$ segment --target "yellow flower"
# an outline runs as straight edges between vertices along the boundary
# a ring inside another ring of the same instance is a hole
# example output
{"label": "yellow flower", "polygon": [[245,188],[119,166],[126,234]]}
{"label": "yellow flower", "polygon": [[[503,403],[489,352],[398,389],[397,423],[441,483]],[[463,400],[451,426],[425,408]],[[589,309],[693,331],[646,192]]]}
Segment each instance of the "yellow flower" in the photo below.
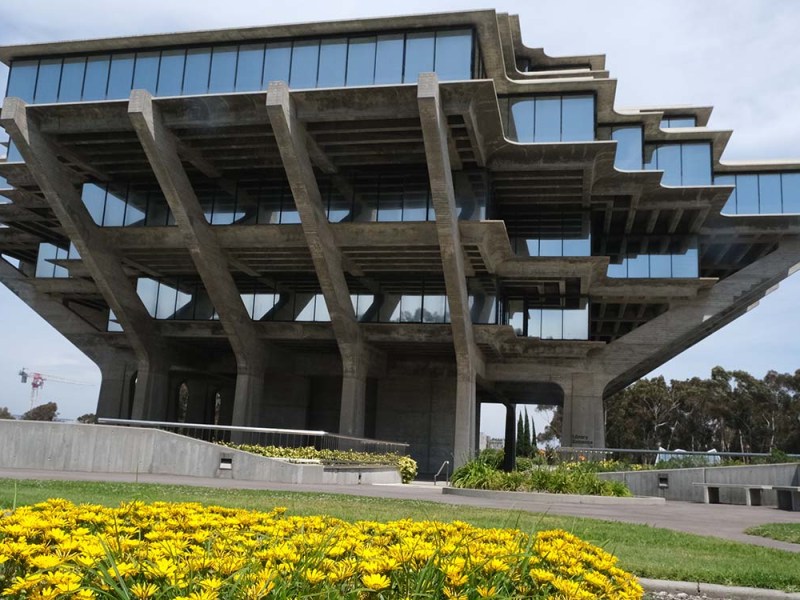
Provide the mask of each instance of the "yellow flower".
{"label": "yellow flower", "polygon": [[367,574],[362,577],[362,583],[369,589],[373,591],[379,591],[389,587],[391,584],[390,580],[386,575],[374,573],[376,574]]}
{"label": "yellow flower", "polygon": [[160,589],[153,583],[144,583],[138,582],[131,585],[129,589],[137,600],[146,600],[152,597]]}
{"label": "yellow flower", "polygon": [[489,587],[481,586],[477,586],[476,590],[480,598],[492,598],[496,596],[497,590],[495,586]]}
{"label": "yellow flower", "polygon": [[306,569],[303,574],[304,578],[313,585],[315,585],[326,579],[326,575],[321,571],[317,569]]}

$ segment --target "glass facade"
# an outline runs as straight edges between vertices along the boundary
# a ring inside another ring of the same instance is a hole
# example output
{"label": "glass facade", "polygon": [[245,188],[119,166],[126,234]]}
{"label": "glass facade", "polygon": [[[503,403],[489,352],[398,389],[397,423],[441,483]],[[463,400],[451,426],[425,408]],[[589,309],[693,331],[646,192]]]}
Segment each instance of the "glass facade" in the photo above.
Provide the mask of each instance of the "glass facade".
{"label": "glass facade", "polygon": [[695,239],[685,252],[669,254],[630,254],[624,257],[619,264],[609,263],[607,275],[610,278],[699,278],[699,257],[697,243]]}
{"label": "glass facade", "polygon": [[660,126],[661,129],[678,128],[691,128],[696,127],[696,117],[692,116],[678,116],[674,117],[665,117],[661,119]]}
{"label": "glass facade", "polygon": [[565,96],[513,97],[501,100],[501,108],[503,112],[506,135],[510,140],[522,143],[537,143],[583,141],[591,141],[595,139],[595,114],[594,95],[570,95]]}
{"label": "glass facade", "polygon": [[76,248],[71,243],[67,248],[44,242],[39,244],[35,275],[38,278],[69,278],[69,272],[65,267],[58,264],[58,261],[69,260],[79,260],[80,256]]}
{"label": "glass facade", "polygon": [[513,251],[519,256],[542,257],[578,257],[591,255],[591,235],[582,237],[546,238],[511,238]]}
{"label": "glass facade", "polygon": [[661,184],[665,186],[702,186],[711,184],[711,143],[700,142],[702,143],[688,143],[649,145],[645,145],[645,170],[658,170],[663,171]]}
{"label": "glass facade", "polygon": [[513,327],[516,334],[520,336],[552,340],[587,340],[589,336],[589,309],[588,302],[584,308],[565,309],[561,308],[546,308],[534,307],[522,300],[512,300],[505,303],[505,322]]}
{"label": "glass facade", "polygon": [[473,73],[473,32],[469,29],[343,37],[263,43],[230,44],[188,49],[175,48],[75,57],[14,61],[11,67],[7,92],[8,97],[19,97],[30,103],[70,102],[128,98],[132,89],[145,89],[158,96],[168,96],[265,90],[269,81],[286,80],[293,89],[409,83],[416,83],[419,73],[434,71],[444,81],[472,79]]}
{"label": "glass facade", "polygon": [[625,171],[639,171],[643,170],[643,130],[641,126],[612,127],[611,134],[611,138],[617,142],[615,161],[615,168]]}
{"label": "glass facade", "polygon": [[146,226],[159,226],[174,225],[174,219],[163,195],[159,190],[149,186],[118,184],[106,184],[100,185],[88,183],[83,186],[82,199],[93,220],[97,225],[111,227]]}
{"label": "glass facade", "polygon": [[719,175],[714,178],[714,183],[718,185],[734,185],[735,188],[722,210],[722,214],[733,215],[756,214],[800,214],[800,173],[761,173],[759,174]]}

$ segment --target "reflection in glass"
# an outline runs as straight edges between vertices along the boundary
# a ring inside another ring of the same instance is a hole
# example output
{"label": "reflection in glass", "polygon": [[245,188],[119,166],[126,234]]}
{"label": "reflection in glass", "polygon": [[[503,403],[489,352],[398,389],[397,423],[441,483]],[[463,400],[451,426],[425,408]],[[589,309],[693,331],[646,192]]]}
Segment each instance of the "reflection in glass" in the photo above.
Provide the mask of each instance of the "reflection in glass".
{"label": "reflection in glass", "polygon": [[236,71],[236,82],[235,87],[236,91],[255,91],[261,89],[264,63],[265,48],[264,44],[256,44],[254,45],[243,45],[239,49],[238,61]]}
{"label": "reflection in glass", "polygon": [[800,214],[800,173],[785,173],[781,175],[782,190],[783,212],[791,214]]}
{"label": "reflection in glass", "polygon": [[158,288],[159,284],[156,280],[149,278],[139,278],[137,281],[137,293],[143,304],[147,310],[151,317],[155,317],[158,298]]}
{"label": "reflection in glass", "polygon": [[759,194],[759,214],[779,214],[782,212],[781,189],[781,174],[761,174],[758,176]]}
{"label": "reflection in glass", "polygon": [[536,142],[556,142],[561,140],[561,97],[553,97],[551,98],[537,98],[534,123],[534,138]]}
{"label": "reflection in glass", "polygon": [[33,102],[34,95],[39,62],[38,60],[19,60],[13,62],[11,68],[8,82],[7,93],[7,97],[18,97],[28,103]]}
{"label": "reflection in glass", "polygon": [[134,70],[133,89],[144,89],[155,95],[157,88],[158,75],[160,52],[137,52]]}
{"label": "reflection in glass", "polygon": [[406,36],[406,44],[405,59],[403,83],[417,83],[419,73],[432,72],[434,68],[434,33],[429,32],[427,33],[411,33]]}
{"label": "reflection in glass", "polygon": [[288,82],[292,57],[292,50],[290,42],[268,43],[266,47],[264,73],[262,85],[264,88],[272,81],[281,81]]}
{"label": "reflection in glass", "polygon": [[564,96],[562,103],[562,112],[561,141],[585,141],[595,139],[594,108],[594,98],[591,96]]}
{"label": "reflection in glass", "polygon": [[123,99],[129,97],[132,87],[135,57],[133,53],[127,54],[117,54],[112,57],[109,75],[108,85],[106,97],[110,99]]}
{"label": "reflection in glass", "polygon": [[615,167],[620,170],[635,171],[642,170],[643,150],[643,138],[642,129],[639,125],[630,127],[621,127],[612,129],[612,139],[617,141],[617,146],[615,160]]}
{"label": "reflection in glass", "polygon": [[159,71],[157,89],[157,94],[161,96],[175,96],[181,94],[185,62],[185,58],[186,50],[166,50],[162,52]]}
{"label": "reflection in glass", "polygon": [[388,84],[401,82],[403,78],[404,42],[404,38],[402,34],[386,35],[378,36],[377,40],[374,84]]}
{"label": "reflection in glass", "polygon": [[512,139],[521,143],[529,143],[534,141],[534,130],[535,100],[517,100],[510,103],[510,110],[511,118],[509,121],[509,137]]}
{"label": "reflection in glass", "polygon": [[291,62],[291,69],[289,81],[289,86],[298,89],[315,87],[317,82],[318,61],[319,51],[319,41],[303,41],[294,43]]}
{"label": "reflection in glass", "polygon": [[192,48],[187,51],[183,87],[183,94],[203,94],[208,91],[208,87],[211,59],[211,48]]}
{"label": "reflection in glass", "polygon": [[589,337],[589,312],[588,305],[582,309],[570,309],[562,311],[563,319],[563,330],[562,339],[569,340],[587,340]]}
{"label": "reflection in glass", "polygon": [[468,30],[456,30],[454,31],[440,31],[436,33],[435,52],[435,70],[440,80],[444,81],[457,80],[467,80],[471,78],[472,43],[472,33]]}
{"label": "reflection in glass", "polygon": [[213,48],[209,82],[209,92],[214,93],[229,92],[233,90],[236,72],[237,48],[233,46],[217,47]]}
{"label": "reflection in glass", "polygon": [[61,73],[62,59],[46,59],[40,61],[35,93],[34,102],[39,103],[48,103],[57,101]]}
{"label": "reflection in glass", "polygon": [[106,193],[104,188],[91,183],[88,183],[83,186],[82,195],[82,200],[93,220],[98,225],[102,225]]}
{"label": "reflection in glass", "polygon": [[371,85],[375,80],[376,37],[363,37],[361,38],[350,38],[347,59],[346,86],[354,86]]}
{"label": "reflection in glass", "polygon": [[82,99],[86,101],[100,100],[105,99],[110,65],[110,56],[106,55],[104,56],[90,56],[87,60]]}
{"label": "reflection in glass", "polygon": [[86,64],[86,57],[65,58],[62,70],[60,87],[58,97],[58,102],[76,102],[81,100],[81,96]]}
{"label": "reflection in glass", "polygon": [[736,175],[737,206],[736,209],[737,214],[758,214],[759,199],[758,188],[758,175]]}
{"label": "reflection in glass", "polygon": [[319,68],[317,86],[322,88],[331,87],[339,87],[344,86],[347,63],[347,40],[344,38],[340,39],[324,40],[320,43]]}
{"label": "reflection in glass", "polygon": [[699,144],[681,144],[681,151],[682,173],[681,185],[688,186],[694,186],[709,185],[711,182],[711,149],[710,144],[704,143]]}

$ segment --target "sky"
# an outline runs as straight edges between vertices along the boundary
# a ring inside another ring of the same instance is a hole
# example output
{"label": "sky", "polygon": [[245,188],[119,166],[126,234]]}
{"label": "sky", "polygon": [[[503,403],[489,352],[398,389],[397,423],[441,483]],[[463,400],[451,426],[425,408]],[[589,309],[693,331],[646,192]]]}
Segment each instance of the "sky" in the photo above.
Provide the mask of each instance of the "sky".
{"label": "sky", "polygon": [[[797,42],[800,3],[795,0],[676,0],[664,1],[618,0],[484,1],[406,0],[401,3],[305,0],[301,2],[281,0],[262,1],[148,0],[1,0],[0,5],[0,45],[208,29],[491,8],[520,15],[524,42],[530,47],[543,47],[549,55],[605,54],[612,78],[618,79],[616,107],[690,104],[715,107],[709,127],[735,131],[722,160],[800,159],[800,76],[800,46]],[[72,418],[94,410],[100,379],[99,369],[4,287],[0,285],[0,404],[18,415],[29,407],[30,388],[21,384],[16,372],[24,367],[91,385],[45,384],[41,401],[58,401],[62,417]],[[770,369],[788,373],[800,368],[800,278],[796,274],[760,303],[759,307],[651,373],[671,379],[708,376],[713,366],[746,370],[761,377]],[[482,412],[481,429],[494,436],[503,436],[503,411],[487,405]],[[0,97],[4,96],[7,69],[0,67]],[[547,419],[538,414],[537,427],[540,431]]]}

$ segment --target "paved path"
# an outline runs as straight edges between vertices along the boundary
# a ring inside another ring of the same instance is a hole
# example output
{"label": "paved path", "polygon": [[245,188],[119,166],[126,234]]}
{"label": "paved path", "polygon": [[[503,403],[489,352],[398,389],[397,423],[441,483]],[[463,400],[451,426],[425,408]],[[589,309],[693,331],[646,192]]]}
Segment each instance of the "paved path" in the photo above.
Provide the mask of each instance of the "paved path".
{"label": "paved path", "polygon": [[[743,534],[744,529],[764,523],[800,523],[800,513],[780,510],[772,507],[750,507],[735,505],[711,505],[683,502],[668,502],[663,505],[633,506],[579,504],[536,499],[528,501],[489,499],[443,495],[440,488],[424,482],[404,485],[317,485],[272,483],[211,478],[184,477],[168,475],[139,474],[137,482],[237,489],[260,489],[280,491],[317,492],[410,500],[422,500],[450,504],[583,517],[642,524],[796,552],[800,552],[800,545]],[[124,482],[137,481],[135,474],[73,472],[34,470],[0,469],[0,478]]]}

